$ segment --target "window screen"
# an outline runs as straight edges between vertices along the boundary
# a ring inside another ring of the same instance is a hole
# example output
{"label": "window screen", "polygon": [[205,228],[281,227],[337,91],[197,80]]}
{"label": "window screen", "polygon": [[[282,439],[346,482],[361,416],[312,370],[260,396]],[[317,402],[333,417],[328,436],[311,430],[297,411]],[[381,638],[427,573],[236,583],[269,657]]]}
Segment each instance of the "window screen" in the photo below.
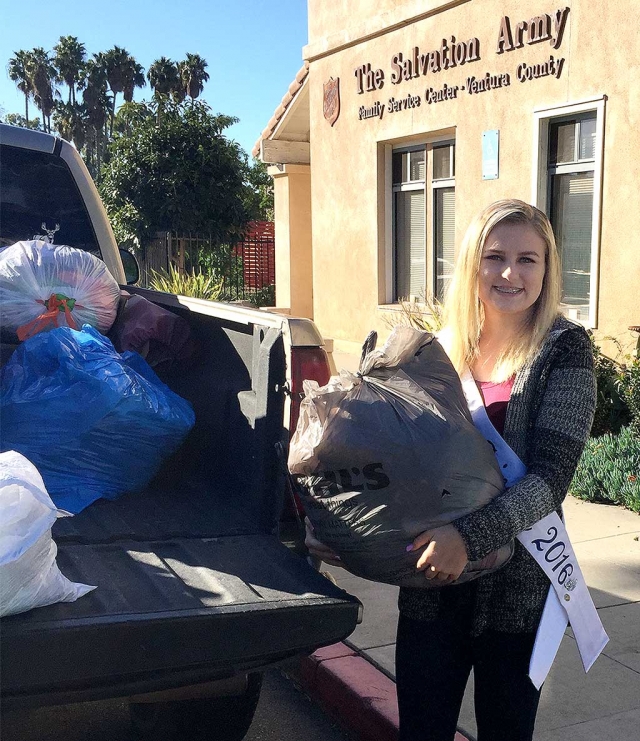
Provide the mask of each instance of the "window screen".
{"label": "window screen", "polygon": [[396,291],[398,300],[412,296],[423,297],[425,290],[426,279],[425,208],[425,191],[421,190],[402,191],[395,194],[396,217]]}
{"label": "window screen", "polygon": [[593,203],[593,172],[577,173],[557,174],[552,177],[551,186],[551,204],[552,222],[561,258],[563,275],[563,302],[570,309],[574,309],[574,319],[587,320],[589,316]]}
{"label": "window screen", "polygon": [[446,290],[453,273],[454,263],[455,229],[455,187],[450,187],[436,189],[434,198],[435,248],[435,297],[441,302],[444,298]]}
{"label": "window screen", "polygon": [[591,290],[591,269],[593,225],[596,118],[595,111],[573,117],[549,122],[549,212],[561,259],[563,286],[563,307],[570,317],[582,321],[589,321]]}

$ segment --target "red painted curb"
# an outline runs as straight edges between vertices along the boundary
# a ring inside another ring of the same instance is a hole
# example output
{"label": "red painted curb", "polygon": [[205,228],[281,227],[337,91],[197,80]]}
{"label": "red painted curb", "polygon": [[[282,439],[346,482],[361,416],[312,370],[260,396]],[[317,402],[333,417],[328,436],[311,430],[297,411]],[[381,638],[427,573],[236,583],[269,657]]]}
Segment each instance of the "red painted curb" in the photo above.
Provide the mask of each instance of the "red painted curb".
{"label": "red painted curb", "polygon": [[[319,705],[335,720],[355,734],[359,741],[398,741],[398,711],[395,684],[391,679],[355,651],[341,642],[318,650],[310,656],[301,659],[297,668],[287,671]],[[465,737],[457,733],[454,741],[468,741]]]}

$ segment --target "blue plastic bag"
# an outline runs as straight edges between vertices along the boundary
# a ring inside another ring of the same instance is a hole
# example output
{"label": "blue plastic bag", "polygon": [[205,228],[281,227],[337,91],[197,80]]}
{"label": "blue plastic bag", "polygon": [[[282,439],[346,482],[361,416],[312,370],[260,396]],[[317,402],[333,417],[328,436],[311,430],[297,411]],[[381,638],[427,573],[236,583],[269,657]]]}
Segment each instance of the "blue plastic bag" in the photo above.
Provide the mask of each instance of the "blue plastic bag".
{"label": "blue plastic bag", "polygon": [[19,451],[37,467],[56,506],[75,514],[99,498],[113,499],[125,492],[142,490],[157,472],[165,458],[176,450],[194,424],[195,418],[191,405],[164,385],[141,357],[132,351],[119,355],[109,340],[88,324],[80,332],[65,327],[36,335],[18,347],[3,370],[0,394],[1,449]]}

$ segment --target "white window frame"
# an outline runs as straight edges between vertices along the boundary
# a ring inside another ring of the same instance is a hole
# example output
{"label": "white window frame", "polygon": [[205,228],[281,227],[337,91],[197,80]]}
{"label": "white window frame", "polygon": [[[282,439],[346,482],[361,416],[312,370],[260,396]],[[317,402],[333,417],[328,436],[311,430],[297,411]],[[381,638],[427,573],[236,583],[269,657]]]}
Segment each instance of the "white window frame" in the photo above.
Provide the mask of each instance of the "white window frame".
{"label": "white window frame", "polygon": [[604,129],[606,96],[603,95],[569,104],[535,109],[533,119],[533,157],[531,202],[546,213],[550,213],[549,195],[548,190],[549,154],[548,147],[550,122],[563,118],[591,112],[596,114],[596,136],[593,166],[590,162],[578,162],[572,165],[560,165],[555,167],[556,173],[587,171],[593,170],[594,174],[590,277],[589,317],[579,322],[589,329],[596,329],[598,322],[600,242],[602,211],[602,181],[604,146]]}
{"label": "white window frame", "polygon": [[[391,192],[392,200],[392,263],[391,288],[392,300],[397,303],[399,299],[396,295],[396,238],[396,209],[394,208],[395,194],[399,192],[422,191],[425,195],[425,210],[427,207],[426,186],[427,182],[427,153],[425,144],[414,144],[407,146],[397,146],[392,149],[392,181],[393,179],[393,155],[401,154],[408,155],[412,152],[424,151],[425,159],[424,163],[425,173],[425,179],[405,182],[399,185],[392,182]],[[426,228],[425,231],[425,277],[427,274],[427,249]],[[410,167],[410,158],[409,156],[408,171]],[[426,225],[426,213],[425,215],[425,227]],[[412,300],[411,296],[408,300]]]}
{"label": "white window frame", "polygon": [[[455,147],[455,137],[449,134],[425,138],[421,140],[394,144],[388,143],[384,144],[383,154],[384,158],[384,222],[385,226],[384,239],[385,258],[384,262],[385,270],[385,284],[384,297],[385,305],[389,307],[398,304],[395,295],[395,224],[394,193],[399,189],[394,189],[393,178],[393,154],[403,152],[426,149],[427,145],[440,145],[448,143]],[[408,187],[407,190],[417,189],[421,187],[425,189],[425,205],[429,208],[429,200],[427,196],[427,184],[431,180],[425,171],[425,182],[417,188]],[[428,270],[429,264],[427,259],[427,281],[432,271]],[[433,203],[431,203],[431,217],[433,220]],[[451,180],[455,181],[455,177],[447,181],[448,184]],[[431,160],[427,158],[427,164]],[[434,181],[438,183],[445,181]],[[430,286],[425,286],[426,290]]]}
{"label": "white window frame", "polygon": [[[455,139],[449,139],[448,141],[440,142],[432,142],[432,149],[439,148],[448,145],[450,150],[450,170],[449,177],[436,179],[432,178],[431,183],[431,209],[432,245],[432,259],[431,292],[433,297],[436,298],[437,280],[436,234],[436,191],[440,188],[446,188],[453,187],[455,192]],[[433,158],[430,162],[433,163]]]}

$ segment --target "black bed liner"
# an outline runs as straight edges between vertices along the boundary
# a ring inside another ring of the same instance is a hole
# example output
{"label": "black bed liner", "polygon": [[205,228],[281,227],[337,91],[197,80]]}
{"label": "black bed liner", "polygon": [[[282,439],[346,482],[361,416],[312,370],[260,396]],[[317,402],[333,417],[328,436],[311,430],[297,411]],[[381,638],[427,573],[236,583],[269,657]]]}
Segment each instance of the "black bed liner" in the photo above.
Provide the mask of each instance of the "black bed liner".
{"label": "black bed liner", "polygon": [[[174,539],[158,542],[131,541],[114,543],[61,545],[57,562],[65,574],[73,580],[98,585],[98,589],[72,604],[59,604],[3,619],[3,666],[11,666],[11,676],[2,677],[3,698],[6,708],[28,696],[31,702],[60,702],[60,693],[70,692],[77,701],[79,690],[96,699],[104,689],[104,696],[122,695],[182,684],[188,676],[193,682],[227,676],[239,670],[260,667],[350,634],[359,603],[287,550],[274,536],[253,534],[201,539]],[[54,696],[47,690],[52,686],[58,688]]]}
{"label": "black bed liner", "polygon": [[126,540],[145,541],[175,538],[202,538],[249,534],[256,531],[256,525],[249,513],[242,510],[243,492],[235,492],[229,485],[200,481],[187,481],[178,485],[164,486],[157,478],[145,492],[137,492],[126,494],[113,501],[99,500],[75,516],[59,518],[52,529],[57,544],[86,543],[96,544]]}
{"label": "black bed liner", "polygon": [[259,668],[348,636],[357,618],[359,602],[312,569],[304,559],[288,550],[274,534],[256,532],[255,519],[242,509],[242,492],[193,480],[162,488],[157,480],[147,492],[127,494],[114,501],[98,501],[74,517],[58,519],[53,528],[60,569],[69,579],[98,587],[74,603],[62,603],[3,618],[0,678],[4,707],[62,703],[68,697],[75,701],[136,694],[201,682]]}

